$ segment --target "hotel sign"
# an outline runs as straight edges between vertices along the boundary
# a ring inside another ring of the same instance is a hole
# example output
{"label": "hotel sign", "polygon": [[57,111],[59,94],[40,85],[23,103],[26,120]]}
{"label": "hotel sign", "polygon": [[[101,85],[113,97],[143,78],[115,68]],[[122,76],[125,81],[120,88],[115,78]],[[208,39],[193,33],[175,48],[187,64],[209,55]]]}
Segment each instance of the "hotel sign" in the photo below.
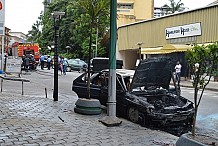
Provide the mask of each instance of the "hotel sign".
{"label": "hotel sign", "polygon": [[166,39],[178,38],[185,37],[193,36],[197,36],[201,35],[201,23],[192,23],[194,24],[190,24],[181,26],[172,27],[168,28],[165,29],[165,33]]}

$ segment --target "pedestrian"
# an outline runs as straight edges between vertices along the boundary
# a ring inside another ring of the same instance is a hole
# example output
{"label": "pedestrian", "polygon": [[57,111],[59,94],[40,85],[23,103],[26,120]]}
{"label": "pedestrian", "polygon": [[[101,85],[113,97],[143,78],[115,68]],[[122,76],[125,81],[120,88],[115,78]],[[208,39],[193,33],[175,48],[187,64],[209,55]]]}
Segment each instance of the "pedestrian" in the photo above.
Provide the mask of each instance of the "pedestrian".
{"label": "pedestrian", "polygon": [[68,64],[67,59],[63,59],[63,74],[66,75],[66,69]]}
{"label": "pedestrian", "polygon": [[180,82],[181,70],[182,66],[178,60],[177,63],[175,67],[176,75],[176,81],[179,87],[180,84]]}
{"label": "pedestrian", "polygon": [[45,59],[44,55],[41,55],[40,58],[41,69],[43,70],[44,68],[44,63]]}
{"label": "pedestrian", "polygon": [[51,60],[50,56],[48,56],[47,61],[47,66],[48,70],[50,70],[51,64]]}
{"label": "pedestrian", "polygon": [[30,65],[30,70],[32,70],[36,69],[35,66],[35,59],[33,54],[30,54],[30,63],[29,67]]}
{"label": "pedestrian", "polygon": [[29,68],[30,60],[29,56],[26,55],[25,58],[24,63],[25,61],[24,65],[25,63],[24,69],[25,67],[25,72],[28,72]]}
{"label": "pedestrian", "polygon": [[61,74],[62,76],[63,70],[63,59],[64,58],[60,57],[59,63]]}
{"label": "pedestrian", "polygon": [[4,56],[4,66],[3,70],[5,73],[6,70],[7,58],[9,56],[5,55]]}

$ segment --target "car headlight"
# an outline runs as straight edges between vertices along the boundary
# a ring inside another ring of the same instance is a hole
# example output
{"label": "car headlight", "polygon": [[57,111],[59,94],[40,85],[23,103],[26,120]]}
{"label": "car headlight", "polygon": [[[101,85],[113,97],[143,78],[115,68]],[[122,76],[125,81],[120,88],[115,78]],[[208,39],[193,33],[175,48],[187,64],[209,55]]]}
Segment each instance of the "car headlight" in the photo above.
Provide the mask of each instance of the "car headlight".
{"label": "car headlight", "polygon": [[147,113],[151,113],[155,110],[151,107],[148,107],[147,109]]}

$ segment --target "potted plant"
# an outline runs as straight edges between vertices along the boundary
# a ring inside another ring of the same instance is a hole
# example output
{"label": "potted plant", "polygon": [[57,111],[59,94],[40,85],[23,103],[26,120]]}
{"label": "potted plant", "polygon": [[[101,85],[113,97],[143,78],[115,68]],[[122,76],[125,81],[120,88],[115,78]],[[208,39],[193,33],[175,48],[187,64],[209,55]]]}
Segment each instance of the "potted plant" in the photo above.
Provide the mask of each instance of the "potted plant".
{"label": "potted plant", "polygon": [[78,5],[84,13],[84,17],[87,17],[89,28],[90,31],[88,32],[89,36],[88,62],[87,81],[87,97],[85,98],[79,98],[75,104],[76,106],[73,110],[77,113],[91,115],[100,114],[101,112],[100,104],[99,100],[93,99],[90,98],[90,77],[91,71],[90,64],[92,48],[92,41],[93,31],[94,27],[100,23],[99,21],[98,23],[98,18],[102,16],[108,16],[108,8],[110,5],[110,1],[108,0],[101,0],[97,1],[84,0],[82,1],[78,1],[77,3]]}
{"label": "potted plant", "polygon": [[[195,143],[204,143],[199,140],[203,139],[203,138],[195,138],[200,135],[196,133],[196,118],[198,113],[198,109],[206,87],[209,83],[211,79],[215,72],[217,72],[218,56],[218,41],[214,43],[206,46],[204,45],[200,46],[196,45],[191,49],[186,52],[186,58],[188,63],[193,70],[193,77],[194,97],[194,103],[195,113],[193,119],[193,125],[192,129],[191,134],[185,134],[186,137],[189,137],[186,140],[191,139],[192,142],[194,142],[198,139],[198,142]],[[184,136],[183,134],[178,140],[176,144],[178,146],[187,145],[187,143],[183,141],[185,140]],[[189,145],[199,145],[197,144],[193,144],[193,143]]]}

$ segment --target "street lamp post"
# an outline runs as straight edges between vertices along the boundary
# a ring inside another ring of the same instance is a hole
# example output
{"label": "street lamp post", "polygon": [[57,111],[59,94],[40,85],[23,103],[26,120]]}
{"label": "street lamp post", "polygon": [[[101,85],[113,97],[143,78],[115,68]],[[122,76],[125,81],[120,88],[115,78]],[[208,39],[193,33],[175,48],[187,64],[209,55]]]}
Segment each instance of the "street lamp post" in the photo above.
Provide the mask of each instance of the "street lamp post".
{"label": "street lamp post", "polygon": [[54,82],[53,97],[54,101],[58,101],[58,44],[59,30],[59,26],[57,22],[61,19],[61,15],[62,16],[66,13],[64,12],[58,12],[56,11],[52,13],[51,14],[54,20],[54,31],[55,29],[54,38]]}
{"label": "street lamp post", "polygon": [[141,44],[142,46],[143,42],[138,42],[137,44],[139,47],[139,59],[141,62]]}
{"label": "street lamp post", "polygon": [[64,47],[67,49],[67,55],[69,53],[69,49],[71,49],[71,47],[69,46]]}

